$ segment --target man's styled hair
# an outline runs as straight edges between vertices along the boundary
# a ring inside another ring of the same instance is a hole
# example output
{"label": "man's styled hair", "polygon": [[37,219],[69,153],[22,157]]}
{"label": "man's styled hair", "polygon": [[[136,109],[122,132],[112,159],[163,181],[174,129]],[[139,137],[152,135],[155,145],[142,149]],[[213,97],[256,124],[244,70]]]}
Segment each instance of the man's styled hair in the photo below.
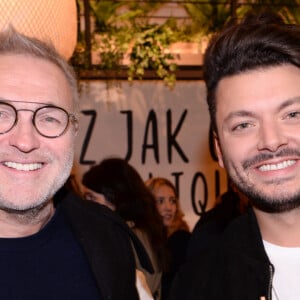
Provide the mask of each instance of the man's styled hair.
{"label": "man's styled hair", "polygon": [[49,42],[47,43],[42,41],[35,38],[26,36],[18,32],[10,25],[6,30],[0,32],[0,55],[18,54],[27,55],[33,57],[42,59],[51,63],[55,65],[62,71],[66,78],[70,86],[72,94],[74,109],[78,104],[78,94],[77,81],[75,73],[73,69],[69,64],[56,50],[53,45]]}
{"label": "man's styled hair", "polygon": [[204,57],[204,78],[207,89],[207,100],[213,129],[217,134],[216,121],[216,102],[215,95],[218,84],[222,78],[256,69],[287,64],[291,64],[300,68],[300,26],[285,24],[279,15],[265,11],[258,14],[250,14],[243,19],[240,23],[226,27],[224,30],[214,36],[210,42]]}

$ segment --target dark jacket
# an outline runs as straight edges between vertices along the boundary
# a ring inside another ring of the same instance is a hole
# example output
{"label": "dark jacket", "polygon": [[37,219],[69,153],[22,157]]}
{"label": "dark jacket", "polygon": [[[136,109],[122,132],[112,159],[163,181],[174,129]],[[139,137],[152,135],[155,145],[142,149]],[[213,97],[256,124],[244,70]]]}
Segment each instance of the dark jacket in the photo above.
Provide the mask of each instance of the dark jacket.
{"label": "dark jacket", "polygon": [[67,220],[70,224],[75,236],[82,247],[86,255],[100,292],[104,300],[139,300],[135,285],[135,261],[132,246],[133,243],[140,260],[145,269],[152,271],[151,263],[142,245],[134,234],[120,217],[112,211],[104,206],[89,201],[85,201],[72,194],[68,194],[66,198],[59,204]]}
{"label": "dark jacket", "polygon": [[162,295],[161,299],[164,300],[168,299],[169,292],[173,281],[177,273],[180,268],[186,261],[187,248],[191,233],[185,230],[179,229],[170,235],[167,240],[167,247],[169,251],[170,257],[170,263],[168,271],[164,272],[162,278]]}
{"label": "dark jacket", "polygon": [[249,212],[239,217],[235,220],[227,227],[218,244],[212,251],[212,249],[198,253],[198,256],[185,265],[177,276],[173,285],[170,298],[172,300],[241,300],[258,300],[264,297],[268,300],[271,300],[271,287],[273,275],[273,267],[270,262],[264,249],[263,243],[255,215],[251,209]]}
{"label": "dark jacket", "polygon": [[230,190],[221,195],[221,202],[211,209],[203,214],[198,221],[195,226],[192,233],[189,243],[188,248],[187,257],[190,258],[197,254],[198,252],[210,247],[215,247],[218,241],[226,228],[234,219],[242,214],[240,207],[241,205],[241,201],[237,193]]}

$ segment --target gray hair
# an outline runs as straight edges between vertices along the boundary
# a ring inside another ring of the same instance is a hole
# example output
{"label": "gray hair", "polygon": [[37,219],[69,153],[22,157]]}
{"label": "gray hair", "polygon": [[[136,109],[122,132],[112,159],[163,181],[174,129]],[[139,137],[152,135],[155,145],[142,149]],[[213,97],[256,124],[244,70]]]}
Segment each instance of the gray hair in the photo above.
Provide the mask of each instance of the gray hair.
{"label": "gray hair", "polygon": [[74,70],[70,64],[59,54],[51,42],[42,41],[36,38],[26,36],[18,32],[10,25],[6,30],[0,32],[0,55],[11,54],[21,54],[28,55],[34,57],[43,59],[57,66],[64,74],[70,86],[72,93],[72,97],[74,109],[77,109],[79,100],[78,93],[77,79]]}

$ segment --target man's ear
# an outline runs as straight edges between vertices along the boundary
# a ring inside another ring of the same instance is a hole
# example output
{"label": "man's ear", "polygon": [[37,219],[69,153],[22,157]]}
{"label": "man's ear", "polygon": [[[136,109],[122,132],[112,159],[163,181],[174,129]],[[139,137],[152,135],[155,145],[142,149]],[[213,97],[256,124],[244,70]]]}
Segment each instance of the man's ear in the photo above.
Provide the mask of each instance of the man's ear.
{"label": "man's ear", "polygon": [[219,139],[216,132],[213,132],[214,145],[215,147],[216,153],[218,158],[218,162],[221,167],[224,168],[223,158],[222,151],[220,145]]}

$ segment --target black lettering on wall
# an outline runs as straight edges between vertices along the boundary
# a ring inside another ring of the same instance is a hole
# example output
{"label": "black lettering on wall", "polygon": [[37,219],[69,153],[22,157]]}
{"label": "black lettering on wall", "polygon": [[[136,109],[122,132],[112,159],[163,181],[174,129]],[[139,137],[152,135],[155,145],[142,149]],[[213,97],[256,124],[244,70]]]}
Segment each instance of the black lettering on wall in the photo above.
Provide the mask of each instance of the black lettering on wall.
{"label": "black lettering on wall", "polygon": [[174,147],[177,151],[182,160],[187,163],[189,161],[187,157],[184,153],[182,149],[179,145],[176,140],[176,138],[181,128],[185,118],[187,114],[187,110],[184,110],[184,111],[174,131],[172,133],[172,114],[171,110],[168,110],[167,113],[167,151],[168,159],[169,163],[172,163],[172,148]]}
{"label": "black lettering on wall", "polygon": [[126,114],[127,118],[127,124],[126,122],[127,128],[127,152],[124,158],[127,161],[129,161],[132,155],[133,145],[133,112],[130,110],[126,110],[128,111],[120,111],[121,114]]}
{"label": "black lettering on wall", "polygon": [[[159,162],[159,150],[158,137],[158,133],[157,118],[155,112],[152,110],[150,110],[147,120],[145,130],[144,138],[142,148],[142,164],[145,164],[146,158],[146,151],[152,148],[154,155],[155,160],[158,164]],[[152,136],[152,143],[148,143],[148,133],[149,135],[151,130]]]}
{"label": "black lettering on wall", "polygon": [[96,163],[95,161],[91,160],[86,160],[85,157],[93,130],[97,116],[97,112],[94,110],[83,110],[85,111],[81,111],[84,115],[91,116],[89,126],[88,126],[84,141],[82,147],[79,162],[83,165],[92,165]]}
{"label": "black lettering on wall", "polygon": [[209,132],[209,144],[210,154],[213,160],[217,162],[218,160],[218,159],[215,148],[214,143],[214,137],[211,123],[210,125]]}
{"label": "black lettering on wall", "polygon": [[[196,214],[200,216],[205,212],[208,200],[208,189],[206,179],[203,173],[199,172],[198,172],[194,175],[191,187],[191,196],[192,206],[195,213]],[[203,199],[199,199],[199,200],[196,199],[197,195],[196,194],[197,186],[198,184],[202,184],[204,192]]]}
{"label": "black lettering on wall", "polygon": [[217,199],[220,195],[220,174],[219,170],[216,170],[215,173],[215,199]]}
{"label": "black lettering on wall", "polygon": [[175,178],[174,182],[176,183],[174,183],[177,193],[178,197],[180,194],[180,176],[183,175],[183,172],[172,172],[171,175],[174,176],[174,180]]}

